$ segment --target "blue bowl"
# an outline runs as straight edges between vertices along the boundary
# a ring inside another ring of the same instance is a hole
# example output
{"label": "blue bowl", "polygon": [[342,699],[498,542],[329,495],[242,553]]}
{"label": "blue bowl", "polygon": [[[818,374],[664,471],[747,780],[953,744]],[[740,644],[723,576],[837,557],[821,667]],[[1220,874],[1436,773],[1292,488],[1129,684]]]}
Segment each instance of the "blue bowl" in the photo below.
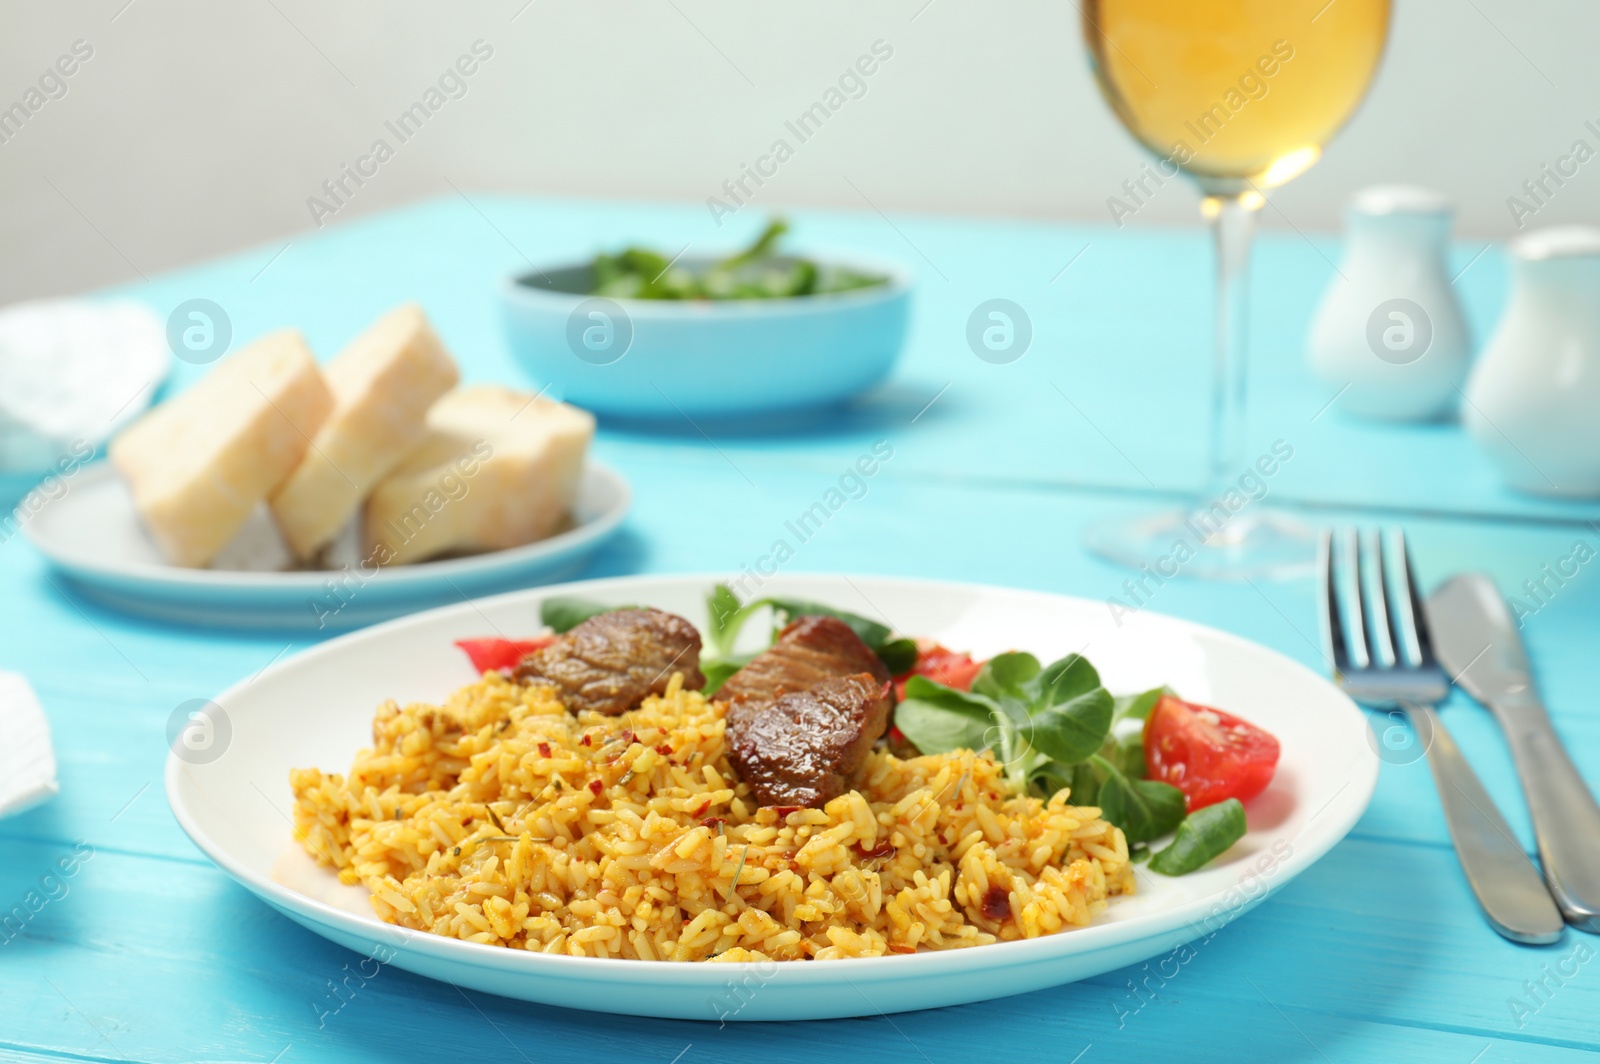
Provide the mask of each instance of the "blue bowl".
{"label": "blue bowl", "polygon": [[[504,329],[513,354],[531,376],[567,401],[603,415],[644,420],[731,417],[802,410],[838,403],[875,385],[888,375],[905,341],[912,279],[903,268],[881,263],[831,262],[889,278],[883,285],[833,294],[762,300],[694,301],[611,299],[589,296],[593,274],[587,263],[513,275],[502,284],[500,296]],[[686,262],[692,269],[710,264]]]}

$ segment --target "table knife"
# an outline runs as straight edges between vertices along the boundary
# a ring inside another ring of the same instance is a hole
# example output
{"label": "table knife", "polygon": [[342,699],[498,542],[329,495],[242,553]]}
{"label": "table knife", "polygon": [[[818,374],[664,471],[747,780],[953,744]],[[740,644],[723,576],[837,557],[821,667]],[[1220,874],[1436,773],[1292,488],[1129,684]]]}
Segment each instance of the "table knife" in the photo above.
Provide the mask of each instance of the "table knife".
{"label": "table knife", "polygon": [[1505,735],[1527,800],[1546,882],[1567,923],[1582,930],[1600,934],[1600,808],[1555,732],[1536,689],[1529,661],[1511,613],[1493,580],[1481,573],[1455,575],[1435,590],[1426,604],[1437,656],[1458,685],[1493,712]]}

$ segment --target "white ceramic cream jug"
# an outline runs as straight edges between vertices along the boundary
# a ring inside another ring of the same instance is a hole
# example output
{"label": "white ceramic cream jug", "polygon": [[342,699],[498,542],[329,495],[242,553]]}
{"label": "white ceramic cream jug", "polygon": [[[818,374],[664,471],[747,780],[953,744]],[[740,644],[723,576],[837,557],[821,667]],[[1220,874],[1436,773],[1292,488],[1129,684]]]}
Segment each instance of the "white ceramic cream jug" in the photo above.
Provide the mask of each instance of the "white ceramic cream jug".
{"label": "white ceramic cream jug", "polygon": [[1358,416],[1398,420],[1432,420],[1451,413],[1470,362],[1470,342],[1463,314],[1454,292],[1446,260],[1452,220],[1452,207],[1443,196],[1425,189],[1395,186],[1366,189],[1354,198],[1347,213],[1347,235],[1343,259],[1313,321],[1307,344],[1313,373],[1338,397],[1335,408]]}
{"label": "white ceramic cream jug", "polygon": [[1512,488],[1539,494],[1578,496],[1600,495],[1600,229],[1580,225],[1532,231],[1513,242],[1512,288],[1507,308],[1470,378],[1462,416],[1467,429]]}

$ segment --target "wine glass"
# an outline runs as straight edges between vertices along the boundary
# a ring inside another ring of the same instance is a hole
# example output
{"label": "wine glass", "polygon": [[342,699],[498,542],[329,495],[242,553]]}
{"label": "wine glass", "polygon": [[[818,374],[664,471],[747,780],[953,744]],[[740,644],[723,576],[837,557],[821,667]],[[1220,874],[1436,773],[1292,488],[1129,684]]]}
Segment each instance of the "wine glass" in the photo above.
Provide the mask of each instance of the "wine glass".
{"label": "wine glass", "polygon": [[1134,568],[1156,564],[1164,577],[1179,573],[1216,578],[1280,575],[1310,566],[1316,549],[1310,533],[1298,523],[1256,507],[1240,489],[1240,477],[1262,474],[1244,451],[1247,262],[1256,214],[1264,204],[1264,192],[1306,171],[1363,98],[1385,48],[1391,0],[1082,0],[1082,26],[1096,80],[1118,118],[1150,153],[1163,180],[1183,172],[1198,184],[1216,244],[1218,292],[1207,491],[1192,506],[1094,525],[1084,535],[1088,548]]}

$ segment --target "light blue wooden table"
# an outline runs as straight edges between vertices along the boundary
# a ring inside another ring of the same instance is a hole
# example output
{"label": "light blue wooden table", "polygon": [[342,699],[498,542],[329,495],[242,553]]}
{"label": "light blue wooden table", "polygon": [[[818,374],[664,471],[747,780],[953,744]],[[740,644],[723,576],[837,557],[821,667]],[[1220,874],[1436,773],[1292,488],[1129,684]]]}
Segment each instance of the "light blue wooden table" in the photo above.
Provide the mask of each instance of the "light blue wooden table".
{"label": "light blue wooden table", "polygon": [[[0,666],[30,678],[49,715],[61,765],[61,796],[0,826],[0,909],[20,903],[62,856],[91,854],[0,952],[0,1058],[21,1060],[266,1061],[445,1059],[556,1061],[909,1060],[1498,1061],[1579,1058],[1600,1048],[1600,939],[1573,933],[1545,950],[1509,946],[1481,921],[1452,854],[1425,766],[1388,764],[1368,815],[1324,861],[1214,939],[1162,986],[1136,968],[1025,997],[893,1017],[807,1024],[731,1025],[627,1019],[553,1009],[473,994],[386,968],[337,1010],[329,990],[356,958],[273,913],[203,859],[174,823],[160,787],[167,717],[181,701],[211,695],[309,640],[272,632],[227,633],[143,622],[65,595],[20,536],[0,545]],[[1199,478],[1208,328],[1209,249],[1200,229],[1142,232],[1046,224],[802,212],[794,219],[804,242],[899,257],[921,275],[909,351],[887,386],[822,424],[711,432],[602,430],[596,451],[633,480],[638,506],[589,573],[739,571],[872,440],[890,440],[895,458],[789,565],[790,570],[883,572],[1033,587],[1103,599],[1117,593],[1126,574],[1086,556],[1077,539],[1085,521],[1173,497]],[[238,337],[298,324],[324,357],[391,303],[420,300],[473,380],[521,380],[498,334],[492,286],[503,273],[635,239],[705,249],[742,239],[759,221],[743,215],[718,234],[701,208],[472,197],[453,197],[273,245],[125,289],[164,316],[185,298],[208,297],[227,309]],[[1261,241],[1256,273],[1253,448],[1287,439],[1295,455],[1272,484],[1272,499],[1318,522],[1404,522],[1429,582],[1462,567],[1486,568],[1512,591],[1583,541],[1600,547],[1600,506],[1522,499],[1504,491],[1454,427],[1384,428],[1346,420],[1302,368],[1302,331],[1337,256],[1336,241],[1274,234]],[[1600,722],[1592,682],[1600,629],[1600,574],[1590,563],[1527,622],[1525,634],[1560,729],[1589,780],[1600,782]],[[1152,608],[1232,630],[1320,668],[1311,580],[1213,585],[1175,581],[1159,590]],[[978,361],[962,340],[967,313],[994,295],[1018,301],[1034,320],[1035,345],[1021,361],[1001,367]],[[1503,745],[1486,713],[1457,697],[1447,717],[1525,843],[1532,836]],[[1481,337],[1502,306],[1506,267],[1498,250],[1461,246],[1459,286]]]}

